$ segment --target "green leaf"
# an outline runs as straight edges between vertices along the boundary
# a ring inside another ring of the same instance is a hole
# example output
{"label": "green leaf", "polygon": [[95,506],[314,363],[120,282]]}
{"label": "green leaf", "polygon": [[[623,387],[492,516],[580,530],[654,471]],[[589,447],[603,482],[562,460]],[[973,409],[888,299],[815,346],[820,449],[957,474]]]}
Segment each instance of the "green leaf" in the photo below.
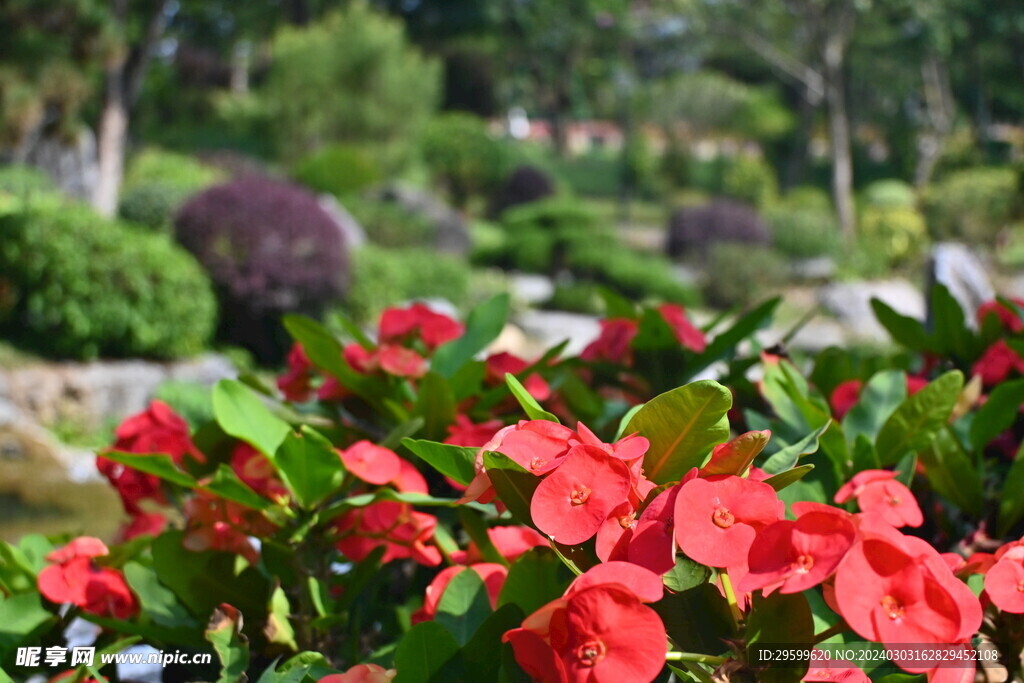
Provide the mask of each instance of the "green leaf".
{"label": "green leaf", "polygon": [[725,640],[735,637],[728,604],[715,585],[706,583],[678,593],[666,593],[663,598],[651,606],[662,619],[668,635],[679,649],[685,651],[703,653],[717,656],[726,653],[729,648]]}
{"label": "green leaf", "polygon": [[453,636],[440,624],[435,621],[428,621],[416,625],[401,639],[395,652],[394,664],[399,673],[395,683],[446,683],[457,680],[464,680],[464,663],[460,655],[460,646]]}
{"label": "green leaf", "polygon": [[802,479],[814,469],[814,465],[810,464],[805,464],[782,472],[763,481],[778,492],[784,489],[794,483]]}
{"label": "green leaf", "polygon": [[923,351],[930,348],[930,341],[929,336],[921,322],[911,317],[900,314],[879,299],[873,297],[870,303],[878,322],[887,330],[894,341],[911,350],[918,351]]}
{"label": "green leaf", "polygon": [[625,433],[638,432],[651,442],[644,461],[644,469],[647,478],[659,484],[678,480],[692,467],[700,467],[713,446],[728,440],[729,432],[728,411],[732,405],[732,397],[728,389],[713,380],[701,380],[659,395],[644,405],[629,422]]}
{"label": "green leaf", "polygon": [[514,562],[502,587],[497,603],[498,607],[509,604],[515,604],[526,614],[530,614],[549,602],[561,596],[573,578],[566,566],[561,562],[552,550],[545,548],[533,548],[523,554]]}
{"label": "green leaf", "polygon": [[486,348],[503,330],[508,316],[510,299],[507,294],[500,294],[479,305],[470,312],[466,322],[466,331],[462,336],[445,344],[438,348],[431,362],[431,369],[446,378],[452,377],[464,364],[472,360],[475,355]]}
{"label": "green leaf", "polygon": [[924,466],[926,476],[932,488],[941,495],[975,518],[980,517],[984,508],[984,492],[981,480],[971,460],[957,439],[947,430],[941,430],[933,436],[929,444],[917,451],[919,459]]}
{"label": "green leaf", "polygon": [[772,475],[787,471],[795,467],[800,457],[816,452],[819,447],[819,439],[831,425],[831,420],[797,442],[781,449],[767,459],[762,466],[765,472]]}
{"label": "green leaf", "polygon": [[[753,652],[760,645],[805,647],[814,641],[814,630],[813,617],[807,601],[802,593],[784,594],[777,592],[766,598],[755,592],[752,598],[752,606],[746,629],[748,652]],[[758,672],[757,680],[772,683],[799,683],[808,670],[807,662],[791,661],[778,667],[770,666]],[[748,661],[759,661],[753,653]]]}
{"label": "green leaf", "polygon": [[544,420],[559,423],[558,418],[553,414],[544,410],[528,391],[523,386],[515,376],[510,373],[506,373],[505,377],[508,387],[528,416],[532,420]]}
{"label": "green leaf", "polygon": [[484,452],[484,463],[488,476],[499,498],[517,521],[535,528],[530,509],[533,494],[541,479],[523,468],[505,455],[498,453]]}
{"label": "green leaf", "polygon": [[124,567],[124,575],[129,586],[139,599],[142,612],[158,624],[172,628],[182,627],[191,628],[198,628],[199,624],[187,611],[178,600],[174,593],[159,582],[157,575],[153,570],[136,562],[129,562]]}
{"label": "green leaf", "polygon": [[963,359],[972,357],[976,339],[966,323],[964,312],[960,305],[945,286],[938,283],[932,286],[929,305],[931,328],[931,348],[942,355],[953,355]]}
{"label": "green leaf", "polygon": [[729,328],[715,336],[709,343],[704,352],[694,358],[687,368],[689,375],[693,375],[720,359],[735,351],[740,342],[754,334],[771,320],[773,314],[781,300],[779,296],[764,302],[736,320]]}
{"label": "green leaf", "polygon": [[998,528],[998,537],[1005,537],[1013,527],[1024,515],[1024,446],[1017,453],[1014,461],[1010,467],[1003,485],[999,503]]}
{"label": "green leaf", "polygon": [[501,662],[501,653],[505,646],[501,640],[505,632],[520,626],[525,616],[524,611],[514,604],[506,604],[496,610],[481,624],[472,638],[461,650],[461,654],[466,663],[468,671],[472,673],[474,681],[498,681]]}
{"label": "green leaf", "polygon": [[0,596],[0,646],[0,661],[4,660],[20,643],[43,630],[43,628],[52,622],[56,622],[57,618],[42,606],[40,593],[32,592],[6,597]]}
{"label": "green leaf", "polygon": [[677,555],[675,566],[663,576],[663,581],[667,589],[677,593],[685,591],[707,582],[712,572],[709,568],[694,561],[684,555]]}
{"label": "green leaf", "polygon": [[215,387],[213,393],[213,408],[217,421],[226,433],[249,443],[271,459],[290,431],[289,425],[284,421],[274,416],[264,403],[250,388],[236,381],[223,379]]}
{"label": "green leaf", "polygon": [[263,632],[270,644],[285,647],[292,651],[297,651],[298,647],[295,640],[295,632],[289,620],[291,609],[287,597],[281,586],[276,586],[272,594],[268,608],[268,617]]}
{"label": "green leaf", "polygon": [[420,381],[418,385],[418,394],[414,414],[420,416],[424,420],[423,429],[426,438],[434,440],[443,439],[446,435],[446,428],[455,421],[456,407],[456,401],[453,392],[446,379],[435,371],[429,371]]}
{"label": "green leaf", "polygon": [[217,683],[237,683],[247,681],[246,669],[249,663],[249,648],[247,639],[241,632],[241,613],[230,604],[223,604],[215,609],[205,633],[207,640],[213,645],[221,664],[221,673]]}
{"label": "green leaf", "polygon": [[849,410],[842,423],[846,438],[853,444],[860,435],[865,435],[873,442],[884,423],[906,398],[906,376],[901,370],[887,370],[875,374],[862,389],[858,402]]}
{"label": "green leaf", "polygon": [[341,384],[362,396],[379,396],[381,392],[377,389],[373,380],[354,371],[345,361],[341,344],[326,328],[310,318],[300,315],[285,315],[282,320],[285,327],[295,340],[301,344],[312,364],[318,368],[338,379]]}
{"label": "green leaf", "polygon": [[738,436],[731,440],[714,448],[711,459],[701,470],[702,477],[723,474],[742,475],[761,451],[766,447],[772,434],[769,430],[747,432]]}
{"label": "green leaf", "polygon": [[973,419],[970,429],[970,439],[975,450],[980,451],[989,443],[1012,425],[1019,413],[1019,409],[1024,402],[1024,378],[1000,384],[993,389],[984,405],[979,408]]}
{"label": "green leaf", "polygon": [[454,637],[461,647],[466,645],[486,619],[491,615],[492,611],[486,587],[480,575],[471,569],[466,569],[454,576],[444,591],[439,602],[435,621],[445,627]]}
{"label": "green leaf", "polygon": [[459,507],[458,516],[463,528],[469,536],[482,556],[484,561],[508,566],[509,562],[496,548],[488,533],[488,526],[480,513],[467,507]]}
{"label": "green leaf", "polygon": [[163,454],[144,454],[128,453],[117,451],[103,452],[103,457],[122,464],[141,472],[152,475],[169,482],[187,488],[196,488],[198,484],[192,476],[177,468],[170,456]]}
{"label": "green leaf", "polygon": [[225,464],[220,463],[210,483],[202,487],[202,490],[208,491],[224,499],[232,501],[256,510],[264,510],[271,506],[271,502],[258,494],[240,480],[232,468]]}
{"label": "green leaf", "polygon": [[444,475],[463,485],[468,485],[475,475],[475,460],[478,449],[439,443],[431,441],[406,438],[401,443],[425,462]]}
{"label": "green leaf", "polygon": [[340,488],[345,474],[345,469],[338,453],[330,441],[308,426],[304,426],[299,434],[289,430],[273,459],[284,483],[293,494],[297,502],[306,510],[314,507]]}
{"label": "green leaf", "polygon": [[929,445],[932,438],[946,423],[956,403],[963,385],[963,374],[955,370],[946,373],[930,383],[914,395],[907,398],[886,421],[879,432],[876,444],[880,464],[884,467],[893,465],[908,451],[918,452]]}

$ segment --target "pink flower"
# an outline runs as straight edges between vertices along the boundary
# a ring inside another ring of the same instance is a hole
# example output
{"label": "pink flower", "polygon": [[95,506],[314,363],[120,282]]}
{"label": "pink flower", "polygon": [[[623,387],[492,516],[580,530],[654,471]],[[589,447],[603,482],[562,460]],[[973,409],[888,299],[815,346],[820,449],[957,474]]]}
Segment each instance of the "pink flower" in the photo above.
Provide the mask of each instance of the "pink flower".
{"label": "pink flower", "polygon": [[671,328],[680,344],[685,348],[696,353],[701,353],[705,350],[707,343],[704,333],[702,332],[690,322],[683,307],[675,304],[666,303],[661,305],[658,310]]}

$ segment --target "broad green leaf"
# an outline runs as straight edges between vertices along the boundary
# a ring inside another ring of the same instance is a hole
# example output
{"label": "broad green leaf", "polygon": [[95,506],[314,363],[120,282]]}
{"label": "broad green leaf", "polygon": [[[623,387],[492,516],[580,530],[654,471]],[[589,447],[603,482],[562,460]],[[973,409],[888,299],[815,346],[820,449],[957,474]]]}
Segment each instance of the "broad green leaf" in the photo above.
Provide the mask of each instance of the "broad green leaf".
{"label": "broad green leaf", "polygon": [[860,434],[853,445],[852,453],[853,463],[853,471],[858,472],[869,469],[880,469],[881,467],[874,444],[866,435]]}
{"label": "broad green leaf", "polygon": [[239,478],[232,468],[225,464],[221,463],[209,484],[201,487],[202,490],[208,491],[224,499],[232,501],[256,510],[264,510],[271,506],[271,502],[258,494],[243,482]]}
{"label": "broad green leaf", "polygon": [[468,485],[475,475],[475,460],[478,449],[439,443],[431,441],[406,438],[401,443],[425,462],[444,475],[463,485]]}
{"label": "broad green leaf", "polygon": [[194,488],[198,485],[196,480],[190,475],[179,469],[174,463],[170,456],[163,454],[139,454],[116,451],[103,452],[103,457],[127,466],[138,471],[155,476],[171,483],[188,488]]}
{"label": "broad green leaf", "polygon": [[1024,447],[1017,452],[1014,462],[1011,465],[1002,488],[999,505],[998,528],[998,537],[1005,537],[1013,527],[1024,515]]}
{"label": "broad green leaf", "polygon": [[433,440],[443,439],[446,435],[446,428],[455,421],[456,401],[453,392],[446,379],[434,371],[429,371],[420,381],[418,385],[418,394],[414,414],[423,419],[423,431],[426,438]]}
{"label": "broad green leaf", "polygon": [[701,476],[724,475],[742,475],[747,469],[756,457],[767,445],[771,436],[770,430],[758,430],[744,433],[725,443],[714,447],[711,459],[701,470]]}
{"label": "broad green leaf", "polygon": [[975,518],[982,514],[984,506],[984,493],[981,480],[971,460],[957,439],[947,430],[941,430],[934,434],[929,444],[917,452],[931,487],[938,493]]}
{"label": "broad green leaf", "polygon": [[[748,652],[753,653],[759,645],[778,646],[792,645],[796,648],[814,642],[814,630],[813,617],[807,600],[802,593],[784,594],[777,592],[765,598],[755,592],[752,598],[752,606],[746,629]],[[767,681],[771,683],[799,683],[807,671],[807,663],[787,662],[781,667],[770,666],[758,672],[758,681]],[[752,653],[749,661],[758,661]]]}
{"label": "broad green leaf", "polygon": [[597,291],[604,305],[604,317],[609,318],[626,318],[633,319],[636,315],[636,305],[630,300],[622,296],[608,287],[602,285],[597,287]]}
{"label": "broad green leaf", "polygon": [[923,351],[930,348],[930,341],[929,336],[921,322],[911,317],[900,314],[879,299],[873,297],[870,303],[878,322],[887,330],[894,341],[911,350],[918,351]]}
{"label": "broad green leaf", "polygon": [[461,647],[466,645],[486,619],[492,614],[489,598],[484,582],[477,572],[468,568],[455,575],[445,589],[438,604],[435,621],[445,627],[454,637]]}
{"label": "broad green leaf", "polygon": [[814,469],[814,465],[810,464],[806,464],[787,470],[763,481],[777,491],[780,491],[803,478]]}
{"label": "broad green leaf", "polygon": [[497,604],[499,608],[504,605],[514,604],[520,607],[525,614],[531,614],[539,608],[562,595],[573,578],[569,571],[552,550],[544,548],[533,548],[520,556],[512,565],[500,592]]}
{"label": "broad green leaf", "polygon": [[873,442],[884,423],[906,398],[906,376],[901,370],[890,370],[877,373],[866,383],[861,392],[858,402],[851,408],[842,421],[843,429],[848,440],[852,443],[861,435],[866,435]]}
{"label": "broad green leaf", "polygon": [[884,467],[893,465],[908,451],[918,452],[929,445],[932,438],[946,423],[956,403],[963,385],[963,373],[954,370],[946,373],[930,383],[914,395],[907,398],[886,421],[879,432],[876,444],[880,464]]}
{"label": "broad green leaf", "polygon": [[971,423],[970,432],[971,442],[975,450],[980,451],[989,443],[1012,425],[1019,413],[1020,408],[1024,401],[1024,378],[1000,384],[993,389],[984,405],[979,408]]}
{"label": "broad green leaf", "polygon": [[942,355],[952,355],[964,359],[972,357],[976,343],[972,331],[967,327],[964,312],[960,305],[945,286],[937,283],[931,289],[929,307],[931,328],[931,348]]}
{"label": "broad green leaf", "polygon": [[431,369],[446,378],[451,377],[466,363],[472,360],[475,355],[485,349],[503,330],[508,316],[510,299],[507,294],[500,294],[484,302],[473,309],[467,317],[465,333],[460,337],[445,344],[438,348],[431,362]]}
{"label": "broad green leaf", "polygon": [[720,359],[735,351],[740,342],[754,334],[771,320],[774,311],[781,301],[781,297],[775,297],[759,305],[735,321],[729,328],[718,334],[711,340],[704,352],[695,357],[688,366],[687,370],[691,376]]}
{"label": "broad green leaf", "polygon": [[675,566],[663,576],[664,585],[670,590],[677,593],[690,589],[707,582],[711,573],[710,569],[681,554],[676,557]]}
{"label": "broad green leaf", "polygon": [[787,471],[795,467],[800,457],[816,452],[819,446],[819,439],[831,424],[830,420],[823,425],[795,443],[781,449],[772,455],[763,463],[762,468],[767,473],[772,475]]}
{"label": "broad green leaf", "polygon": [[214,413],[218,422],[226,433],[249,443],[271,459],[290,431],[289,424],[273,415],[264,403],[250,388],[236,381],[227,379],[219,381],[213,392],[213,401]]}
{"label": "broad green leaf", "polygon": [[499,669],[502,663],[501,652],[507,646],[502,643],[504,633],[521,625],[526,613],[516,605],[507,603],[489,615],[476,631],[470,641],[462,647],[461,656],[465,660],[468,671],[472,673],[474,680],[485,681],[494,681],[499,679]]}
{"label": "broad green leaf", "polygon": [[663,598],[651,606],[662,619],[668,635],[676,646],[683,651],[703,653],[717,656],[727,653],[730,648],[725,641],[735,637],[728,604],[716,586],[706,583],[678,593],[667,592]]}
{"label": "broad green leaf", "polygon": [[269,643],[275,646],[284,647],[294,652],[298,650],[295,638],[295,632],[289,620],[289,615],[291,611],[287,596],[281,586],[276,586],[272,594],[268,607],[268,617],[263,632]]}
{"label": "broad green leaf", "polygon": [[217,683],[234,683],[247,680],[246,672],[249,662],[249,648],[247,639],[241,632],[241,613],[230,604],[223,604],[215,609],[205,633],[207,640],[212,644],[221,664],[221,673]]}
{"label": "broad green leaf", "polygon": [[289,430],[283,442],[277,450],[273,460],[285,484],[302,507],[308,509],[314,507],[331,494],[338,490],[344,478],[345,470],[339,454],[330,441],[308,426],[304,426],[299,434]]}
{"label": "broad green leaf", "polygon": [[378,444],[379,446],[393,450],[397,449],[403,439],[411,437],[420,431],[424,425],[424,421],[422,417],[417,416],[402,422],[393,428]]}
{"label": "broad green leaf", "polygon": [[56,622],[57,618],[42,606],[40,593],[32,592],[6,597],[0,596],[0,645],[0,660],[4,660],[22,641],[39,632],[50,622]]}
{"label": "broad green leaf", "polygon": [[727,441],[729,434],[728,411],[732,405],[732,397],[728,389],[713,380],[701,380],[662,394],[649,401],[631,418],[625,433],[639,433],[651,442],[644,461],[644,469],[647,478],[659,484],[677,481],[691,468],[701,466],[714,445]]}
{"label": "broad green leaf", "polygon": [[515,376],[510,373],[506,373],[505,377],[507,385],[512,393],[531,420],[545,420],[557,423],[559,422],[558,418],[553,414],[543,409],[540,405],[518,380]]}
{"label": "broad green leaf", "polygon": [[464,662],[460,656],[460,645],[445,627],[435,621],[428,621],[415,625],[400,641],[394,655],[394,664],[399,673],[394,683],[446,683],[457,680],[464,680],[465,668]]}
{"label": "broad green leaf", "polygon": [[158,624],[172,628],[180,627],[195,628],[199,626],[198,622],[192,618],[173,592],[160,583],[156,574],[153,570],[136,562],[129,562],[124,567],[124,575],[129,586],[138,597],[143,613]]}
{"label": "broad green leaf", "polygon": [[533,527],[530,507],[533,494],[541,479],[523,468],[505,455],[498,453],[484,452],[484,463],[488,476],[499,498],[505,505],[516,520]]}

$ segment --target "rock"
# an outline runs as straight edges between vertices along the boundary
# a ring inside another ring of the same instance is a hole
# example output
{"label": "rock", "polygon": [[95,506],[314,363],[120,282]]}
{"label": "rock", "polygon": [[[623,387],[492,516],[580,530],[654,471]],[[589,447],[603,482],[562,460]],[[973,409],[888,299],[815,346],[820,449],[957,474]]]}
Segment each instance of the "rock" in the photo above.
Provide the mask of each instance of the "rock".
{"label": "rock", "polygon": [[338,227],[342,235],[344,245],[350,250],[358,248],[365,244],[367,240],[365,231],[361,225],[351,213],[347,211],[333,195],[323,194],[318,197],[318,201],[322,209],[328,214]]}
{"label": "rock", "polygon": [[835,315],[839,322],[847,328],[854,339],[882,343],[891,341],[887,332],[876,320],[870,304],[871,298],[878,298],[901,314],[923,320],[925,316],[925,303],[923,295],[910,282],[903,280],[889,280],[885,281],[863,281],[831,284],[821,289],[819,295],[820,304]]}
{"label": "rock", "polygon": [[549,348],[567,339],[570,342],[563,353],[568,356],[578,355],[588,344],[600,335],[599,319],[595,316],[555,311],[528,310],[516,316],[516,323],[530,339],[535,339],[542,348]]}
{"label": "rock", "polygon": [[16,154],[16,159],[39,168],[47,173],[60,190],[72,197],[87,201],[92,199],[98,177],[98,166],[95,136],[90,129],[83,127],[75,139],[70,142],[61,138],[46,135],[26,141]]}
{"label": "rock", "polygon": [[540,304],[550,299],[554,292],[555,288],[554,284],[549,277],[537,274],[513,273],[508,276],[510,293],[514,299],[526,304]]}
{"label": "rock", "polygon": [[468,227],[462,216],[454,209],[432,195],[421,190],[400,184],[391,184],[373,193],[373,198],[379,201],[395,204],[411,214],[423,217],[432,228],[434,235],[434,245],[439,251],[461,255],[467,253],[471,245],[469,235]]}
{"label": "rock", "polygon": [[940,243],[933,246],[929,260],[927,276],[929,292],[933,284],[944,284],[963,310],[967,324],[973,329],[977,329],[977,311],[981,304],[995,298],[995,293],[985,267],[976,255],[966,245],[955,243]]}
{"label": "rock", "polygon": [[829,257],[825,256],[795,261],[792,265],[792,272],[795,278],[803,280],[810,280],[827,281],[834,277],[836,272],[836,265],[834,260]]}

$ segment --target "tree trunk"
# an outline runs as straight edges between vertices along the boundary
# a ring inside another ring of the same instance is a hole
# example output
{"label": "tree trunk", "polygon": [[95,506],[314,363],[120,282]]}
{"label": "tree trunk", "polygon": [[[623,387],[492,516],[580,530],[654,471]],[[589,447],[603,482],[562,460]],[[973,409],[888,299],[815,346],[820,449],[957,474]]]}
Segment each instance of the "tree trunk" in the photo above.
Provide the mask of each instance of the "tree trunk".
{"label": "tree trunk", "polygon": [[128,109],[123,84],[123,60],[107,68],[105,102],[100,118],[98,134],[98,176],[93,199],[93,206],[102,216],[113,217],[117,210],[119,190],[123,175],[128,126]]}
{"label": "tree trunk", "polygon": [[856,223],[853,195],[853,172],[850,125],[845,93],[845,77],[844,72],[847,37],[839,32],[829,35],[824,48],[824,58],[826,82],[826,99],[828,107],[830,138],[832,157],[832,184],[833,196],[843,236],[848,243],[852,241],[855,235]]}
{"label": "tree trunk", "polygon": [[925,108],[927,121],[918,138],[918,156],[915,172],[915,186],[922,187],[930,181],[942,153],[945,142],[952,129],[955,116],[955,105],[948,70],[944,62],[936,55],[932,54],[921,65]]}

